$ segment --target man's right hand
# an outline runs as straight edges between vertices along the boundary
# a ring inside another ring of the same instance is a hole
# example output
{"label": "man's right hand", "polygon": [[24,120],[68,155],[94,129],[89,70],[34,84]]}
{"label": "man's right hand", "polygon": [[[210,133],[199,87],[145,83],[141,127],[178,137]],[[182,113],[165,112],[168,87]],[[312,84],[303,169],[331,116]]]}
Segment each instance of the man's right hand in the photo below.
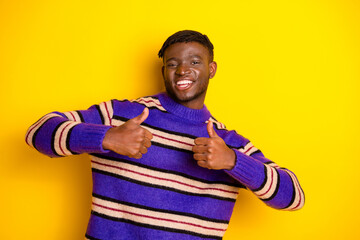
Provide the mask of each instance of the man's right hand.
{"label": "man's right hand", "polygon": [[151,139],[153,138],[152,133],[139,125],[146,120],[149,114],[149,109],[145,108],[141,114],[136,117],[129,120],[123,124],[117,127],[112,128],[107,131],[103,140],[103,148],[117,153],[123,155],[133,158],[139,159],[147,152],[147,148],[151,147]]}

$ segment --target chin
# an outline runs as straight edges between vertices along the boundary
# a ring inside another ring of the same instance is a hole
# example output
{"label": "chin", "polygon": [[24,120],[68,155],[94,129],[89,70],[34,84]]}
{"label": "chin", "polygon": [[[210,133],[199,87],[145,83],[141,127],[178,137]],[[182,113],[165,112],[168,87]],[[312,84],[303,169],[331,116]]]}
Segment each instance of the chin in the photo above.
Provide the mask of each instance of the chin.
{"label": "chin", "polygon": [[[199,99],[203,97],[206,93],[206,90],[208,89],[202,89],[202,91],[199,91],[199,90],[196,92],[189,90],[191,91],[184,92],[180,92],[170,86],[167,86],[165,83],[166,91],[169,96],[177,102],[182,103],[187,103],[198,100]],[[192,90],[194,90],[193,88]]]}
{"label": "chin", "polygon": [[198,102],[202,100],[199,100],[203,97],[204,93],[200,93],[196,94],[197,93],[180,94],[172,93],[173,94],[169,94],[175,101],[183,105],[189,105],[187,104]]}
{"label": "chin", "polygon": [[190,96],[186,96],[185,94],[185,96],[181,94],[177,94],[173,92],[168,92],[169,96],[171,96],[175,101],[180,102],[187,102],[192,100],[192,97]]}

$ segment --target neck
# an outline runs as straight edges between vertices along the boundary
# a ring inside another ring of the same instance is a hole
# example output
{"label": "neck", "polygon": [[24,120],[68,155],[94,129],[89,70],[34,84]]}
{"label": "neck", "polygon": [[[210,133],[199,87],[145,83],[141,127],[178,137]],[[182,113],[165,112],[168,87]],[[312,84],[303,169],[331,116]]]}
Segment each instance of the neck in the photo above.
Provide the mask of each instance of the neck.
{"label": "neck", "polygon": [[180,102],[176,101],[166,93],[162,93],[157,95],[162,105],[167,111],[172,113],[182,118],[184,118],[193,121],[200,122],[204,122],[208,120],[211,115],[210,114],[210,113],[207,109],[203,101],[199,104],[198,105],[191,103],[192,104],[187,104],[183,102]]}
{"label": "neck", "polygon": [[193,109],[202,109],[204,106],[204,99],[194,102],[192,101],[184,102],[177,102],[180,104],[188,108]]}
{"label": "neck", "polygon": [[201,109],[205,106],[204,105],[206,94],[206,90],[200,93],[199,93],[191,99],[187,101],[187,100],[182,101],[168,93],[171,98],[176,102],[188,108],[193,109]]}

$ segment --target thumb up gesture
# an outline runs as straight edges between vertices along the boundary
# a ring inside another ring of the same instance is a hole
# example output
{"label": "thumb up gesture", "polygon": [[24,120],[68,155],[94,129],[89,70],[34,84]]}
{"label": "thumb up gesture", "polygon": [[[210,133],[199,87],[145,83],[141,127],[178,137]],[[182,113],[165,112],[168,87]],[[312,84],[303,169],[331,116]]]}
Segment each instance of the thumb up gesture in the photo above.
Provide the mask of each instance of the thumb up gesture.
{"label": "thumb up gesture", "polygon": [[151,141],[152,137],[152,133],[139,125],[146,120],[149,114],[149,109],[145,108],[141,114],[129,120],[120,126],[109,129],[106,134],[103,141],[103,148],[113,151],[119,154],[127,156],[132,158],[141,159],[142,155],[146,153],[148,148],[151,146]]}
{"label": "thumb up gesture", "polygon": [[195,145],[192,150],[194,153],[194,158],[199,166],[205,168],[218,170],[221,169],[227,169],[229,170],[233,168],[235,164],[235,159],[236,157],[235,152],[226,145],[223,139],[218,136],[213,127],[213,124],[210,120],[207,124],[207,131],[209,135],[209,138],[205,137],[195,138]]}

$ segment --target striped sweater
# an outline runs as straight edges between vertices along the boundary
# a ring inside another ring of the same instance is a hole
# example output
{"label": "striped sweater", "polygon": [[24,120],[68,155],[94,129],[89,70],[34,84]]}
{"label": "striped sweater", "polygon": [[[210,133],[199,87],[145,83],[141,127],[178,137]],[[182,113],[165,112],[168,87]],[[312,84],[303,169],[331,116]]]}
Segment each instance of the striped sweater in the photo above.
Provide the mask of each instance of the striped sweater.
{"label": "striped sweater", "polygon": [[[86,235],[87,239],[218,239],[222,238],[227,228],[239,190],[243,188],[249,189],[260,199],[271,207],[286,210],[298,210],[304,205],[304,194],[295,175],[290,171],[277,165],[268,159],[246,139],[235,132],[227,130],[223,124],[215,120],[205,106],[199,110],[189,109],[171,99],[165,92],[160,94],[135,100],[112,100],[93,106],[86,110],[63,112],[54,112],[46,115],[31,126],[26,133],[26,144],[51,157],[57,157],[85,153],[90,154],[93,180],[92,209]],[[134,159],[102,149],[102,141],[107,130],[113,126],[118,126],[141,113],[145,107],[150,108],[149,116],[141,125],[153,134],[152,145],[141,159]],[[209,137],[206,126],[207,121],[213,121],[216,132],[236,154],[236,166],[231,170],[211,170],[199,167],[193,157],[192,148],[196,137]]]}

